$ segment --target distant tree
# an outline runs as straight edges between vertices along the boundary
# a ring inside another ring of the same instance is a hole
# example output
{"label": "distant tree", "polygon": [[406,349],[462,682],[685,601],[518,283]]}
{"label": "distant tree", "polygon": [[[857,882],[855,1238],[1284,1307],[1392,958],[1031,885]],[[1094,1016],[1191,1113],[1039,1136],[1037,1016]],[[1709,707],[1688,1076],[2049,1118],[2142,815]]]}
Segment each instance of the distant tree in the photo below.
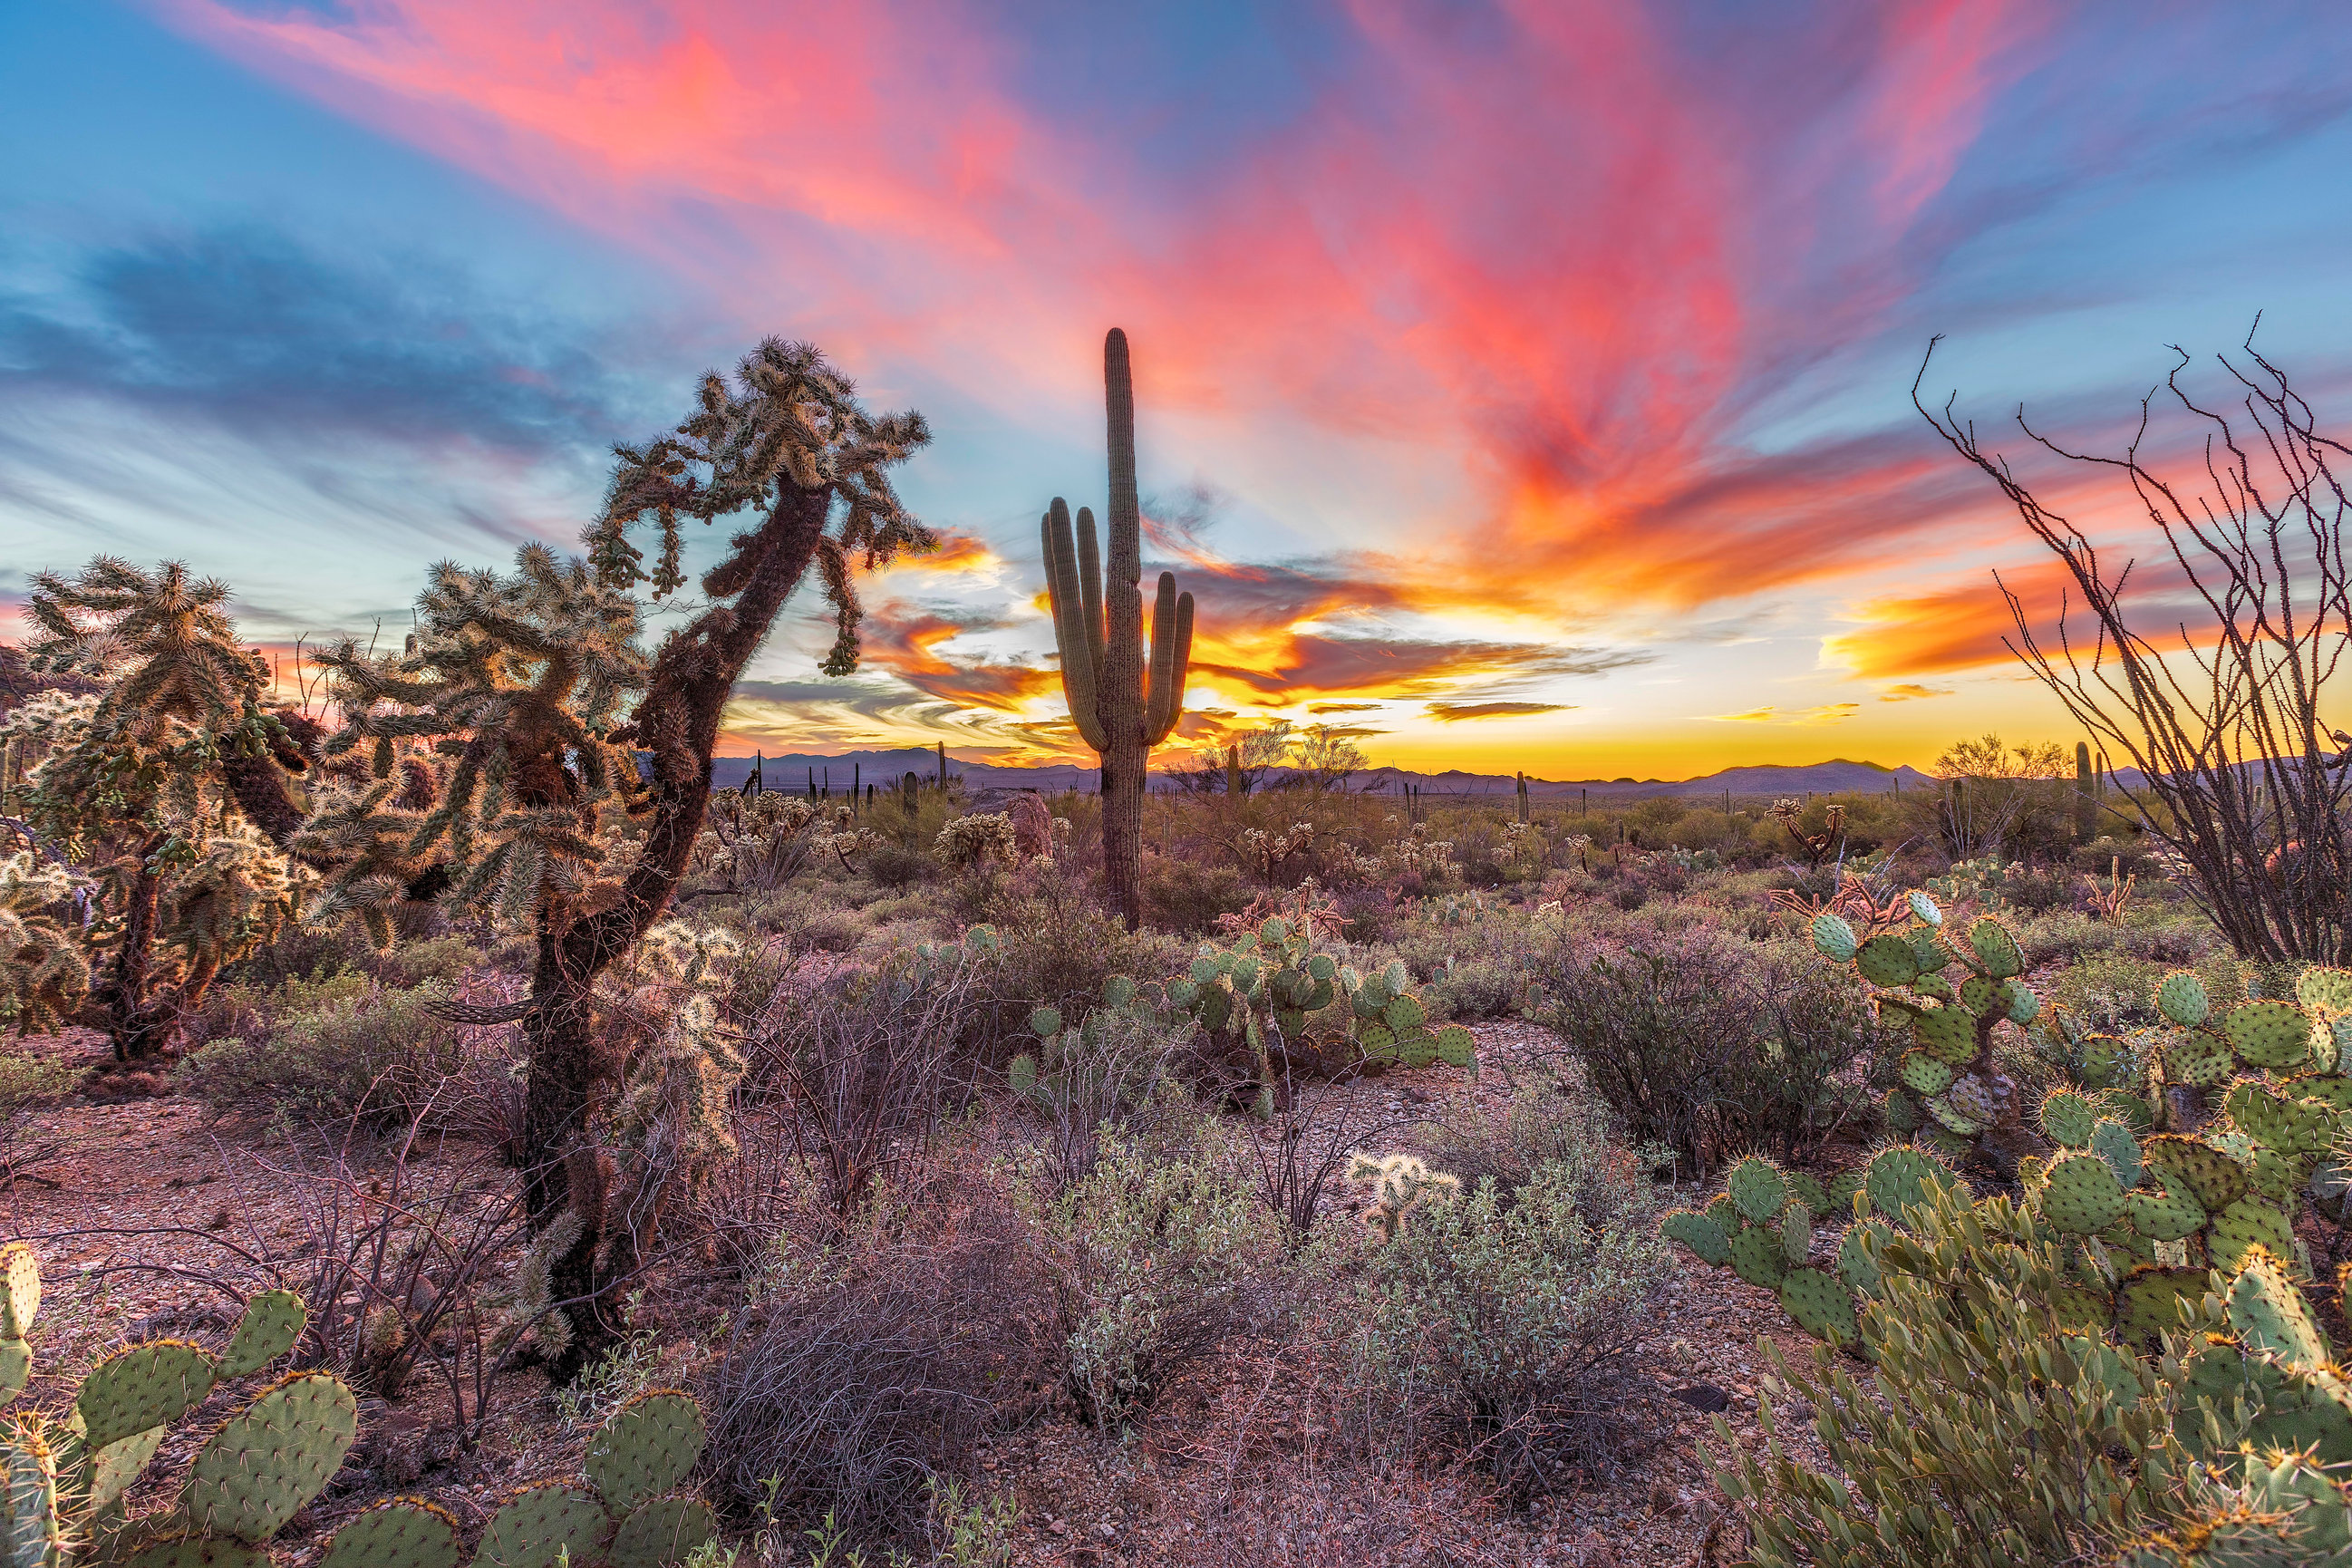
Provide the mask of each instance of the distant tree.
{"label": "distant tree", "polygon": [[1270,720],[1255,727],[1228,736],[1229,743],[1239,745],[1239,770],[1245,793],[1255,793],[1263,784],[1269,772],[1288,763],[1295,740],[1293,725],[1288,720]]}
{"label": "distant tree", "polygon": [[1303,777],[1319,793],[1344,788],[1348,777],[1368,766],[1369,759],[1349,731],[1326,723],[1307,727],[1293,742],[1297,766]]}
{"label": "distant tree", "polygon": [[[148,572],[110,557],[97,557],[79,574],[35,574],[28,605],[39,634],[26,648],[30,673],[79,678],[40,694],[12,713],[0,731],[39,761],[12,798],[32,835],[89,881],[99,901],[84,933],[102,954],[90,998],[121,1060],[159,1054],[223,968],[268,938],[289,913],[302,876],[277,842],[300,822],[290,777],[310,765],[284,715],[265,706],[270,670],[259,653],[238,646],[223,582],[193,578],[184,563],[168,563]],[[70,694],[71,683],[98,688]]]}
{"label": "distant tree", "polygon": [[[2054,649],[2035,631],[2021,596],[2001,584],[2016,629],[2009,647],[2109,755],[2130,762],[2141,781],[2119,791],[2189,868],[2188,889],[2244,959],[2352,961],[2351,736],[2322,721],[2320,701],[2352,641],[2352,577],[2343,553],[2352,446],[2319,431],[2313,410],[2282,371],[2254,349],[2249,335],[2245,366],[2218,355],[2234,408],[2206,405],[2181,383],[2190,357],[2182,350],[2166,381],[2170,399],[2206,436],[2185,482],[2166,479],[2141,458],[2157,394],[2144,399],[2138,429],[2120,457],[2069,451],[2017,417],[2024,436],[2065,460],[2112,469],[2126,479],[2189,594],[2197,624],[2151,604],[2127,614],[2125,598],[2136,561],[2112,570],[2078,530],[2042,503],[2000,457],[1981,447],[1973,427],[1919,402],[1927,360],[1913,388],[1915,407],[1951,446],[1994,483],[2064,570],[2072,590],[2062,603]],[[2092,619],[2088,641],[2079,641],[2068,620],[2075,594]]]}
{"label": "distant tree", "polygon": [[1940,827],[1948,851],[1958,860],[2000,854],[2029,812],[2046,803],[2051,791],[2046,783],[2071,770],[2071,763],[2056,742],[2008,745],[1995,733],[1954,742],[1932,764],[1931,772],[1947,784],[1939,806]]}

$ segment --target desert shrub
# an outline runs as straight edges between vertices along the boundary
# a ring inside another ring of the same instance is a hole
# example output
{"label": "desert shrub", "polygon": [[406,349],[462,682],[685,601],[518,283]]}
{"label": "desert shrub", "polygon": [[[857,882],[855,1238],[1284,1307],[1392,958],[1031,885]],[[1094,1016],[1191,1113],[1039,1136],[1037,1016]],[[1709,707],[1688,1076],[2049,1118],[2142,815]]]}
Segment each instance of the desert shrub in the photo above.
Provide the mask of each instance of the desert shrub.
{"label": "desert shrub", "polygon": [[1422,994],[1433,1018],[1458,1021],[1500,1018],[1516,1015],[1524,1004],[1531,969],[1507,957],[1485,956],[1450,962],[1433,976]]}
{"label": "desert shrub", "polygon": [[[1875,1368],[1866,1382],[1835,1351],[1818,1349],[1809,1373],[1784,1373],[1759,1410],[1764,1452],[1740,1447],[1719,1420],[1716,1435],[1729,1455],[1706,1455],[1753,1535],[1753,1561],[1766,1568],[1941,1568],[2104,1561],[2103,1545],[2162,1519],[2179,1447],[2171,1431],[2177,1392],[2148,1360],[2068,1331],[2070,1276],[2057,1238],[2001,1200],[1971,1210],[1967,1195],[1944,1190],[1927,1210],[1913,1209],[1919,1234],[1887,1242],[1883,1292],[1861,1315],[1862,1345]],[[1827,1468],[1820,1469],[1774,1438],[1774,1405],[1799,1401],[1821,1413],[1808,1423],[1826,1448]]]}
{"label": "desert shrub", "polygon": [[1102,998],[1104,982],[1115,974],[1142,983],[1181,973],[1192,960],[1191,943],[1160,931],[1128,932],[1118,920],[1095,904],[1085,888],[1058,876],[1024,879],[1024,896],[997,901],[989,913],[1001,939],[1001,952],[980,981],[968,1043],[994,1061],[1026,1030],[1031,1013],[1039,1005],[1050,1005],[1075,1020]]}
{"label": "desert shrub", "polygon": [[80,1074],[66,1062],[37,1058],[18,1051],[0,1047],[0,1189],[22,1176],[39,1177],[41,1165],[65,1150],[71,1141],[62,1133],[43,1134],[36,1126],[35,1113],[72,1089]]}
{"label": "desert shrub", "polygon": [[2079,1020],[2093,1032],[2121,1036],[2135,1029],[2157,1027],[2160,1020],[2154,1003],[2155,988],[2170,966],[2136,957],[2127,952],[2109,952],[2088,957],[2060,971],[2053,978],[2036,984],[2050,1005]]}
{"label": "desert shrub", "polygon": [[1507,1493],[1520,1500],[1568,1481],[1567,1470],[1603,1474],[1643,1447],[1631,1415],[1641,1374],[1633,1356],[1654,1321],[1654,1302],[1677,1268],[1654,1232],[1648,1184],[1624,1152],[1602,1143],[1572,1143],[1566,1157],[1539,1163],[1509,1203],[1491,1176],[1458,1196],[1427,1205],[1409,1216],[1391,1241],[1376,1242],[1361,1286],[1360,1372],[1377,1396],[1407,1407],[1426,1400],[1431,1413],[1459,1424]]}
{"label": "desert shrub", "polygon": [[410,986],[431,981],[457,981],[481,963],[481,956],[471,942],[456,934],[445,934],[401,943],[383,954],[379,974],[389,984]]}
{"label": "desert shrub", "polygon": [[1186,856],[1148,854],[1143,860],[1142,890],[1147,920],[1164,931],[1191,935],[1211,932],[1219,915],[1238,912],[1247,906],[1253,895],[1238,868],[1226,862],[1206,860]]}
{"label": "desert shrub", "polygon": [[747,1087],[756,1095],[785,1102],[804,1170],[838,1215],[849,1216],[863,1205],[879,1179],[904,1179],[922,1164],[956,1088],[949,1068],[969,1010],[979,961],[959,952],[936,963],[903,953],[878,966],[837,961],[806,963],[782,974],[743,1029]]}
{"label": "desert shrub", "polygon": [[1874,1045],[1876,1026],[1858,986],[1793,942],[1749,944],[1704,927],[1630,938],[1625,944],[1580,952],[1564,945],[1540,976],[1536,1017],[1557,1032],[1588,1083],[1615,1112],[1632,1141],[1666,1144],[1703,1172],[1728,1154],[1762,1147],[1787,1157],[1862,1111],[1864,1093],[1846,1070]]}
{"label": "desert shrub", "polygon": [[[1467,1188],[1491,1178],[1507,1206],[1541,1167],[1570,1173],[1580,1184],[1577,1197],[1580,1211],[1604,1225],[1614,1212],[1619,1179],[1616,1162],[1601,1155],[1612,1144],[1611,1112],[1588,1093],[1552,1079],[1522,1086],[1499,1117],[1488,1114],[1473,1100],[1463,1114],[1428,1131],[1432,1164],[1458,1177]],[[1634,1163],[1647,1171],[1671,1159],[1671,1151],[1655,1146],[1633,1152]]]}
{"label": "desert shrub", "polygon": [[896,890],[904,889],[923,879],[930,871],[932,864],[919,850],[894,842],[887,842],[869,852],[866,862],[866,874],[877,886]]}
{"label": "desert shrub", "polygon": [[1064,1354],[1064,1385],[1085,1421],[1109,1431],[1126,1431],[1188,1366],[1268,1324],[1277,1305],[1283,1236],[1278,1217],[1263,1204],[1222,1128],[1201,1120],[1178,1138],[1156,1144],[1125,1135],[1107,1137],[1094,1171],[1050,1196],[1033,1191],[1024,1195]]}
{"label": "desert shrub", "polygon": [[705,1461],[715,1500],[741,1519],[772,1518],[796,1542],[802,1530],[827,1518],[852,1541],[908,1537],[924,1527],[930,1482],[963,1472],[991,1414],[991,1389],[1013,1391],[1028,1362],[1021,1338],[1024,1251],[979,1206],[891,1225],[864,1224],[828,1242],[785,1236],[695,1384],[710,1429]]}
{"label": "desert shrub", "polygon": [[255,1037],[215,1037],[183,1058],[177,1075],[184,1087],[205,1100],[213,1113],[301,1124],[357,1119],[382,1129],[404,1125],[473,1067],[474,1058],[462,1027],[433,1011],[450,993],[439,981],[411,987],[386,986],[362,976],[341,976],[316,985],[289,984],[285,1010],[253,1015],[261,1026]]}

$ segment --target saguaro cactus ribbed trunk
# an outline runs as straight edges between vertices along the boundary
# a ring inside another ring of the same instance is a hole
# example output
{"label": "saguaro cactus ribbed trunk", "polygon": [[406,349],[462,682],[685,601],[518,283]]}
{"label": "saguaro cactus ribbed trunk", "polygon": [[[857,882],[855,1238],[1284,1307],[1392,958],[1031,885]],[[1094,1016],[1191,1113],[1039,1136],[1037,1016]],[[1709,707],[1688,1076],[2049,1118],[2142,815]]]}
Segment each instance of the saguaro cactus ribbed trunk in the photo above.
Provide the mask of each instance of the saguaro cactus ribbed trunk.
{"label": "saguaro cactus ribbed trunk", "polygon": [[1149,753],[1171,733],[1181,713],[1193,626],[1193,596],[1177,594],[1172,573],[1159,576],[1148,665],[1141,624],[1139,501],[1136,475],[1132,382],[1126,335],[1114,328],[1105,341],[1105,365],[1109,472],[1108,559],[1102,561],[1091,510],[1078,509],[1075,542],[1066,501],[1056,496],[1042,522],[1043,544],[1066,698],[1081,737],[1102,759],[1102,845],[1107,882],[1120,915],[1130,930],[1140,924],[1140,819]]}

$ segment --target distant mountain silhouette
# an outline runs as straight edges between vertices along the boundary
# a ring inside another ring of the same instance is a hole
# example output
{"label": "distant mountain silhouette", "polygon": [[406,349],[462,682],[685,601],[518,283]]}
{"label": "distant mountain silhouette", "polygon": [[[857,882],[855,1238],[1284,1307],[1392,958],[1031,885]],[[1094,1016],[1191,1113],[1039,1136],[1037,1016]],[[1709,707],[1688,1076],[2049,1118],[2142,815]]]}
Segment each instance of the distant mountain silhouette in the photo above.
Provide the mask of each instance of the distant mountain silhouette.
{"label": "distant mountain silhouette", "polygon": [[[1530,780],[1530,795],[1544,800],[1581,794],[1581,798],[1632,799],[1664,795],[1701,797],[1730,792],[1735,798],[1936,788],[1937,780],[1908,766],[1889,769],[1872,763],[1837,759],[1804,766],[1741,766],[1686,780]],[[824,755],[791,753],[763,757],[763,782],[768,789],[803,793],[812,781],[839,797],[856,784],[894,785],[909,771],[928,784],[936,776],[938,758],[930,750],[911,747]],[[1025,768],[959,761],[950,755],[947,770],[971,792],[1032,789],[1049,794],[1096,788],[1097,770],[1068,763]],[[1408,783],[1433,795],[1510,796],[1515,791],[1515,775],[1451,770],[1432,773],[1380,766],[1349,778],[1349,792],[1398,793]],[[751,772],[752,756],[714,758],[714,783],[722,787],[740,787]],[[1293,769],[1275,769],[1260,785],[1261,790],[1295,775]],[[1175,787],[1164,776],[1154,773],[1153,789]]]}

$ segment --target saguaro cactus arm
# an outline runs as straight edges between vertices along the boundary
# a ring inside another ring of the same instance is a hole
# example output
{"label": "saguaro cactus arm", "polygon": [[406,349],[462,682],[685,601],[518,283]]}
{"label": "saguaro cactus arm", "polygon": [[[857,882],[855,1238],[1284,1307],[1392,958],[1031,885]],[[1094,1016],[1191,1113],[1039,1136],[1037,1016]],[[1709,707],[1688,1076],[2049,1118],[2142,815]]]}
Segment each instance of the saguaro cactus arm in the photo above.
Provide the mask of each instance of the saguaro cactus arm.
{"label": "saguaro cactus arm", "polygon": [[1172,573],[1164,572],[1160,575],[1152,623],[1152,647],[1146,736],[1147,746],[1155,746],[1167,740],[1181,712],[1184,679],[1188,668],[1193,630],[1194,603],[1192,594],[1177,595]]}
{"label": "saguaro cactus arm", "polygon": [[1101,634],[1099,576],[1095,563],[1093,519],[1082,509],[1085,547],[1082,556],[1073,548],[1070,515],[1065,500],[1057,496],[1043,520],[1043,544],[1065,695],[1072,718],[1087,744],[1099,753],[1108,746],[1097,703]]}

